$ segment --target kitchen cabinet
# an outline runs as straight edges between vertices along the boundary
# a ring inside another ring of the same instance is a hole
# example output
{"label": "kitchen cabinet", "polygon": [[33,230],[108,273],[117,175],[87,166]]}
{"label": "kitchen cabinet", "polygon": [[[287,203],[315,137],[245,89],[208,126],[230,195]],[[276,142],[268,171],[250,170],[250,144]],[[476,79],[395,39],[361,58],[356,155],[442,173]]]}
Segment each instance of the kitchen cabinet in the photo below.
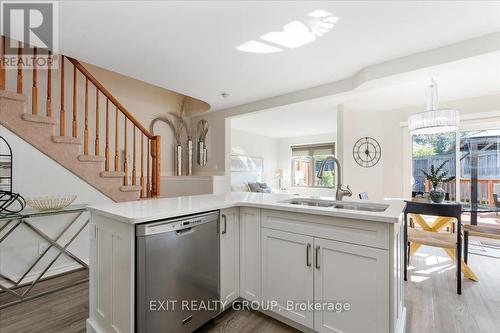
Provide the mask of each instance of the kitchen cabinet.
{"label": "kitchen cabinet", "polygon": [[[272,210],[262,210],[262,234],[261,238],[262,254],[262,300],[267,301],[278,301],[278,306],[272,310],[280,316],[318,332],[326,333],[341,332],[368,332],[383,333],[404,331],[404,315],[402,283],[400,276],[401,264],[401,223],[394,224],[390,230],[384,224],[375,225],[362,221],[329,218]],[[291,308],[284,305],[284,300],[311,303],[318,308],[300,311],[300,307]],[[359,244],[352,244],[357,239]]]}
{"label": "kitchen cabinet", "polygon": [[389,325],[389,304],[390,300],[389,283],[389,262],[388,251],[326,239],[314,238],[314,245],[315,258],[314,267],[314,300],[319,303],[330,302],[347,302],[350,310],[340,312],[324,310],[314,312],[315,319],[314,328],[317,332],[327,333],[340,332],[358,333],[368,332],[381,333],[390,332]]}
{"label": "kitchen cabinet", "polygon": [[290,302],[296,301],[305,302],[313,302],[313,274],[312,257],[313,237],[275,230],[262,228],[262,297],[263,301],[278,302],[278,306],[271,309],[277,313],[294,321],[310,328],[313,328],[313,312],[296,308]]}
{"label": "kitchen cabinet", "polygon": [[240,207],[240,296],[251,301],[259,301],[261,298],[261,226],[260,209],[256,208]]}
{"label": "kitchen cabinet", "polygon": [[[219,210],[223,217],[219,223],[220,249],[220,290],[221,300],[228,303],[239,298],[249,301],[281,300],[281,310],[268,311],[265,307],[260,311],[302,331],[311,332],[352,332],[404,333],[406,316],[402,275],[403,261],[403,234],[401,215],[404,203],[391,201],[386,212],[367,212],[284,205],[281,201],[295,197],[283,195],[251,193],[233,193],[223,196],[200,196],[158,199],[147,204],[143,201],[129,204],[133,206],[91,207],[90,296],[87,330],[93,333],[134,332],[136,325],[136,294],[141,286],[137,284],[138,259],[143,255],[137,247],[136,227],[143,223]],[[315,306],[333,302],[349,302],[350,309],[339,314],[321,309],[308,310],[284,307],[283,300],[296,301],[295,305],[309,301]],[[188,267],[196,270],[196,264]],[[261,302],[263,307],[267,306],[266,302]]]}
{"label": "kitchen cabinet", "polygon": [[239,297],[239,241],[240,237],[239,222],[239,208],[231,208],[227,209],[221,210],[220,215],[220,224],[219,228],[220,232],[220,296],[222,301],[226,308],[235,300]]}

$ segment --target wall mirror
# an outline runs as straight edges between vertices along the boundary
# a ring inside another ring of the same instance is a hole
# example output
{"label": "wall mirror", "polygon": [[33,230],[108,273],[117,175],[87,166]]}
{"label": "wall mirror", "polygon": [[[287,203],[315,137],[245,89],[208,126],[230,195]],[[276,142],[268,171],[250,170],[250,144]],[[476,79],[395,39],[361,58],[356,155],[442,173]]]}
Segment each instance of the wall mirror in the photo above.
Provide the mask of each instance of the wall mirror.
{"label": "wall mirror", "polygon": [[0,136],[0,191],[7,191],[12,192],[12,151],[10,146],[4,138]]}

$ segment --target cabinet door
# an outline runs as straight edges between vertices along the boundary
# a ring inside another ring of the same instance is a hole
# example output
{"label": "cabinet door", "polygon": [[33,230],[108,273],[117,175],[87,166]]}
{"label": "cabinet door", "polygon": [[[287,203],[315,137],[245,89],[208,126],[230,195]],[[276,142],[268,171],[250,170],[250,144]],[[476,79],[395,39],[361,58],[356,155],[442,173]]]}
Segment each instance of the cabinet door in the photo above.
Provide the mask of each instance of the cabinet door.
{"label": "cabinet door", "polygon": [[370,332],[385,333],[389,332],[389,304],[390,300],[389,285],[389,254],[387,250],[378,249],[341,242],[315,238],[314,243],[315,260],[314,285],[315,289],[314,294],[315,302],[326,304],[333,302],[348,302],[351,310],[340,312],[330,311],[326,308],[315,311],[315,317],[314,330],[320,332],[332,332],[361,333]]}
{"label": "cabinet door", "polygon": [[271,302],[276,301],[278,306],[272,309],[274,311],[279,314],[305,326],[313,328],[313,311],[306,309],[300,309],[299,304],[306,304],[313,301],[313,280],[312,253],[313,237],[285,232],[266,228],[262,228],[262,300],[270,302],[264,304],[272,304]]}
{"label": "cabinet door", "polygon": [[260,242],[261,238],[260,209],[256,208],[241,207],[240,210],[240,296],[248,300],[260,300],[261,294],[261,247]]}
{"label": "cabinet door", "polygon": [[220,297],[222,302],[227,306],[233,301],[239,297],[239,212],[239,208],[232,208],[230,209],[221,210],[220,225],[220,267],[221,271],[220,276]]}

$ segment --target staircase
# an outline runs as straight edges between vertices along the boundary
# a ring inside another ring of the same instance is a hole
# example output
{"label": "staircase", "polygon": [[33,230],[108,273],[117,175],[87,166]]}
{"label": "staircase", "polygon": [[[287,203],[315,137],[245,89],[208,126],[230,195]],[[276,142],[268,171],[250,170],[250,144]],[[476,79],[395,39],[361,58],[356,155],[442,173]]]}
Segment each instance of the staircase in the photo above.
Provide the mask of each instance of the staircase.
{"label": "staircase", "polygon": [[[27,69],[22,67],[22,62],[18,61],[18,70],[6,69],[0,60],[0,124],[4,126],[95,188],[116,202],[130,201],[159,195],[160,158],[160,136],[155,136],[139,123],[125,107],[77,60],[63,55],[54,55],[50,51],[31,48],[34,57],[39,57],[42,51],[50,64],[44,69],[33,68]],[[45,78],[45,96],[39,96],[39,75],[43,70]],[[71,86],[71,114],[67,110],[65,90]],[[23,85],[27,75],[30,80],[31,94],[23,93]],[[58,87],[59,103],[57,111],[53,106],[54,87]],[[0,45],[2,60],[8,38],[0,35]],[[59,75],[54,75],[50,62],[58,57]],[[8,71],[15,71],[18,75],[10,75],[14,82],[9,82]],[[16,86],[15,91],[8,91],[9,86]],[[69,70],[72,75],[69,79],[65,72]],[[17,41],[20,48],[26,46]],[[45,103],[40,103],[41,98]]]}

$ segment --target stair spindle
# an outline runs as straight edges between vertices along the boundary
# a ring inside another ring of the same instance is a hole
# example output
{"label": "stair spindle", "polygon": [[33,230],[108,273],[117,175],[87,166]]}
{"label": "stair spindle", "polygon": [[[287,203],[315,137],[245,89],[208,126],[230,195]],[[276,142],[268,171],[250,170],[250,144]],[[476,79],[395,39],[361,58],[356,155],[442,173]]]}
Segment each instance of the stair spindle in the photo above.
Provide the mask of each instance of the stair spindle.
{"label": "stair spindle", "polygon": [[137,127],[133,126],[133,159],[132,178],[132,185],[136,185],[136,128]]}
{"label": "stair spindle", "polygon": [[51,82],[51,78],[52,54],[50,50],[48,52],[48,60],[47,67],[48,65],[47,72],[47,92],[46,109],[46,113],[47,117],[52,117],[52,103],[51,90],[52,92],[51,86],[52,86]]}
{"label": "stair spindle", "polygon": [[37,56],[37,49],[35,46],[33,49],[33,69],[32,82],[33,80],[32,87],[32,98],[31,102],[32,106],[32,113],[33,115],[37,115],[38,111],[38,97],[37,91],[38,93],[37,80],[38,75],[37,68],[37,60],[36,62]]}
{"label": "stair spindle", "polygon": [[146,159],[147,163],[146,170],[146,196],[149,197],[151,196],[151,192],[150,190],[151,186],[150,181],[150,143],[151,141],[148,137],[147,140],[147,152]]}
{"label": "stair spindle", "polygon": [[141,190],[140,194],[141,198],[144,198],[145,197],[144,170],[144,135],[142,132],[140,136],[141,140],[141,150],[140,154],[141,158],[141,169],[140,182]]}
{"label": "stair spindle", "polygon": [[72,123],[72,137],[76,138],[77,136],[77,70],[75,66],[73,66],[73,103],[72,108],[73,106]]}
{"label": "stair spindle", "polygon": [[95,142],[95,155],[98,156],[99,154],[99,90],[96,86],[96,112],[95,117],[96,123]]}
{"label": "stair spindle", "polygon": [[65,58],[64,55],[61,55],[61,62],[60,67],[61,65],[60,74],[60,87],[61,91],[60,96],[60,136],[65,136],[65,120],[64,99],[64,94],[65,90],[64,85],[64,62]]}
{"label": "stair spindle", "polygon": [[17,79],[17,92],[18,94],[22,94],[23,92],[23,80],[22,61],[22,50],[23,44],[19,40],[18,45],[18,60]]}
{"label": "stair spindle", "polygon": [[127,186],[128,184],[128,162],[127,153],[128,155],[127,148],[127,118],[125,115],[124,120],[124,165],[123,169],[124,173],[124,186]]}
{"label": "stair spindle", "polygon": [[115,110],[115,140],[114,145],[115,143],[114,151],[115,149],[114,162],[115,172],[118,172],[119,170],[119,164],[118,145],[118,116],[119,112],[118,111],[118,107],[116,107]]}
{"label": "stair spindle", "polygon": [[0,46],[1,50],[0,55],[0,90],[5,90],[6,84],[6,77],[4,65],[4,57],[5,53],[6,37],[2,35],[0,42]]}
{"label": "stair spindle", "polygon": [[106,135],[105,140],[105,171],[108,172],[109,170],[109,99],[106,99],[106,110],[105,121],[106,127],[105,131]]}
{"label": "stair spindle", "polygon": [[89,153],[89,141],[88,120],[88,78],[86,78],[85,85],[85,90],[84,111],[84,155],[88,155]]}

